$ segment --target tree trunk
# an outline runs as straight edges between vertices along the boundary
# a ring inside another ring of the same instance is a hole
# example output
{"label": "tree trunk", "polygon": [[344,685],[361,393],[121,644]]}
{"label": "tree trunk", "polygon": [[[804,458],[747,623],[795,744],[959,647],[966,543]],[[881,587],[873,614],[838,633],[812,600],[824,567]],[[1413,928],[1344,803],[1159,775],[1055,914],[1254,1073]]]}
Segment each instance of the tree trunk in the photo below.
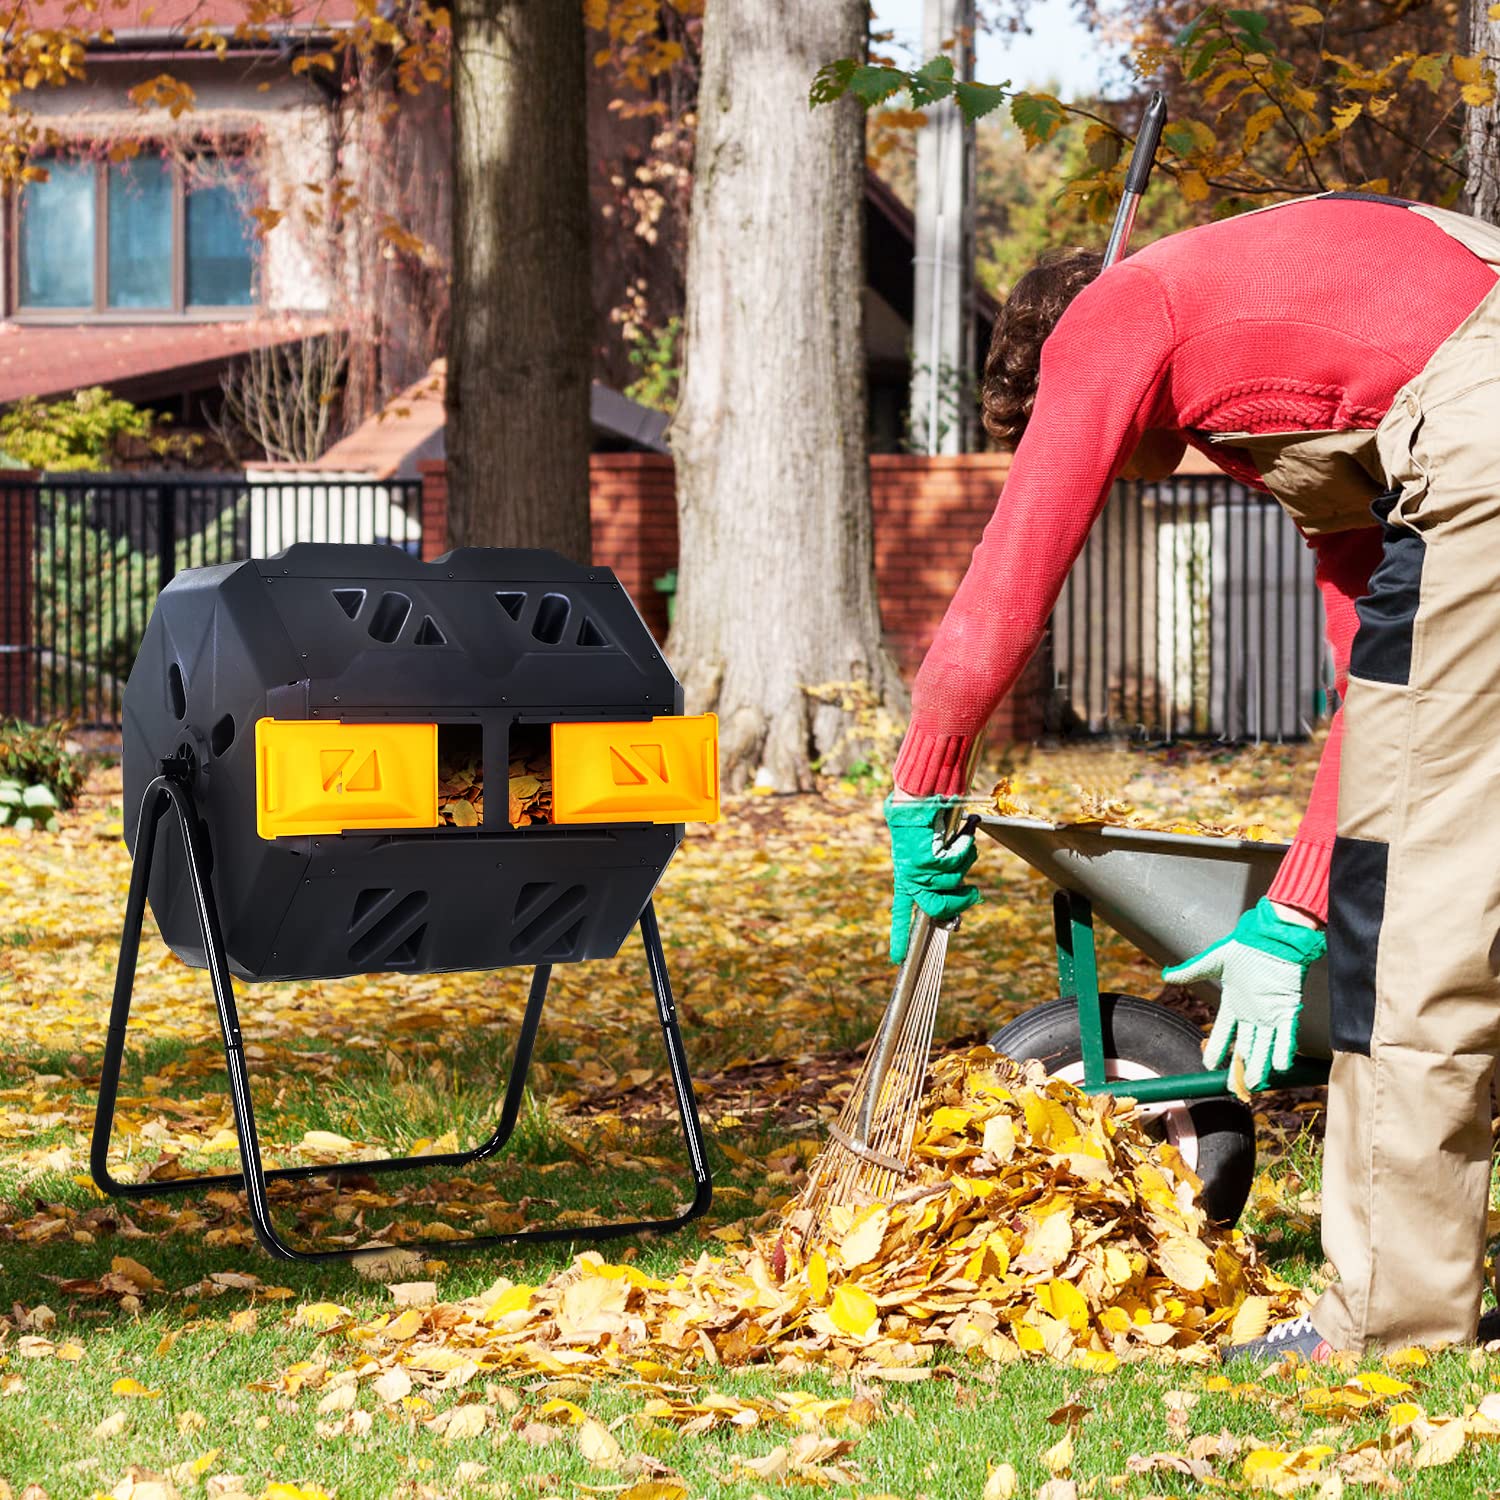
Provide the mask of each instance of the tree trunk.
{"label": "tree trunk", "polygon": [[[808,85],[823,62],[863,54],[867,0],[712,0],[706,11],[687,275],[685,370],[671,441],[676,458],[680,536],[679,586],[670,655],[686,686],[690,710],[719,713],[724,782],[732,790],[752,780],[781,792],[808,788],[815,758],[836,771],[860,756],[851,701],[903,708],[906,694],[882,644],[874,581],[862,317],[864,148],[862,111],[852,99],[808,110]],[[854,692],[818,692],[833,683],[854,685]]]}
{"label": "tree trunk", "polygon": [[[1465,203],[1469,212],[1481,219],[1500,225],[1500,96],[1488,104],[1468,107],[1465,125],[1465,149],[1467,168]],[[1487,71],[1500,73],[1500,19],[1492,20],[1489,14],[1492,0],[1464,0],[1461,50],[1483,56]]]}
{"label": "tree trunk", "polygon": [[587,180],[584,25],[579,0],[457,0],[454,19],[453,116],[454,238],[446,442],[449,471],[449,533],[453,545],[546,546],[584,563],[590,560],[588,483],[590,371],[592,343]]}

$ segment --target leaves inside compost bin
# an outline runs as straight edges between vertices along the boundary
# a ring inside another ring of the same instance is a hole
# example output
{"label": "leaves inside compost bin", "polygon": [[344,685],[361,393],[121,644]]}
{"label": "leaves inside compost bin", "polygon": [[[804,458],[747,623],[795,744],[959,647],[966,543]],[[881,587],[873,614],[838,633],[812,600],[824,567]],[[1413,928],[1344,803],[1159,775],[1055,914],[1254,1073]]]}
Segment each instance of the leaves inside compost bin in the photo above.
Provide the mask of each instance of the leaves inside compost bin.
{"label": "leaves inside compost bin", "polygon": [[552,781],[550,760],[546,755],[527,757],[512,757],[509,763],[509,804],[508,817],[512,827],[551,823],[552,819]]}
{"label": "leaves inside compost bin", "polygon": [[483,822],[483,762],[482,751],[475,735],[472,741],[458,738],[457,743],[445,743],[440,737],[438,775],[438,804],[439,820],[443,825],[472,828]]}

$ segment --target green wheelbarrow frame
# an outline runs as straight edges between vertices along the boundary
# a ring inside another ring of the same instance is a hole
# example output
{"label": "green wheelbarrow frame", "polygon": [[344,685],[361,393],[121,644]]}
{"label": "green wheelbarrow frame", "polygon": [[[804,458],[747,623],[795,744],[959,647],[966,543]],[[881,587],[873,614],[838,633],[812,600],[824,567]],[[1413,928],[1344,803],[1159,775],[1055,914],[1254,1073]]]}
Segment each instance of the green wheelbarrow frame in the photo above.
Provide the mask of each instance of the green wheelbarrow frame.
{"label": "green wheelbarrow frame", "polygon": [[[1124,1092],[1144,1104],[1224,1096],[1230,1093],[1228,1069],[1129,1080],[1128,1087],[1107,1079],[1094,924],[1095,914],[1149,957],[1164,966],[1179,963],[1228,934],[1242,913],[1266,893],[1287,847],[1284,843],[1160,832],[1107,825],[1057,824],[1041,820],[988,814],[980,816],[978,827],[1054,884],[1054,924],[1060,995],[1078,1006],[1085,1093]],[[1308,973],[1299,1038],[1302,1048],[1290,1069],[1272,1073],[1266,1089],[1326,1085],[1329,1073],[1327,966],[1321,961]],[[1188,987],[1202,998],[1217,1004],[1217,985],[1205,983]]]}

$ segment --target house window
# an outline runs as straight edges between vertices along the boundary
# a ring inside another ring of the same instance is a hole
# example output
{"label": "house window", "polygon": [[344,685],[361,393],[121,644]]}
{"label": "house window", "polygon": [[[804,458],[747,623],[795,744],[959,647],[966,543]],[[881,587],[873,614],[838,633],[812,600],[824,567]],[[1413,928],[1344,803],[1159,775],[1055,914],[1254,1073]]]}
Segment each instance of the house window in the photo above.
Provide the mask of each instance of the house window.
{"label": "house window", "polygon": [[172,315],[250,308],[256,303],[257,243],[249,210],[253,183],[241,159],[197,157],[181,162],[144,152],[130,161],[119,163],[51,159],[48,181],[27,184],[20,198],[16,298],[19,311]]}

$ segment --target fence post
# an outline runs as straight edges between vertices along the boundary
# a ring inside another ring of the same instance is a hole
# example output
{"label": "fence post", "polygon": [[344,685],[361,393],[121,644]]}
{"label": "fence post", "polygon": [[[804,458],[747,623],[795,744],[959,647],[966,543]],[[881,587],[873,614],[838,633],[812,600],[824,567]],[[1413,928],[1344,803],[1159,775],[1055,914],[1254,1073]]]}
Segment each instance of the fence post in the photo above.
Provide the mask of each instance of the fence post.
{"label": "fence post", "polygon": [[35,512],[37,501],[36,474],[27,472],[12,472],[0,493],[0,714],[27,720],[31,709],[31,689],[36,667],[36,648],[32,627],[34,574],[36,566]]}
{"label": "fence post", "polygon": [[164,484],[159,489],[158,556],[159,592],[167,586],[175,575],[176,512],[177,486],[173,484]]}

